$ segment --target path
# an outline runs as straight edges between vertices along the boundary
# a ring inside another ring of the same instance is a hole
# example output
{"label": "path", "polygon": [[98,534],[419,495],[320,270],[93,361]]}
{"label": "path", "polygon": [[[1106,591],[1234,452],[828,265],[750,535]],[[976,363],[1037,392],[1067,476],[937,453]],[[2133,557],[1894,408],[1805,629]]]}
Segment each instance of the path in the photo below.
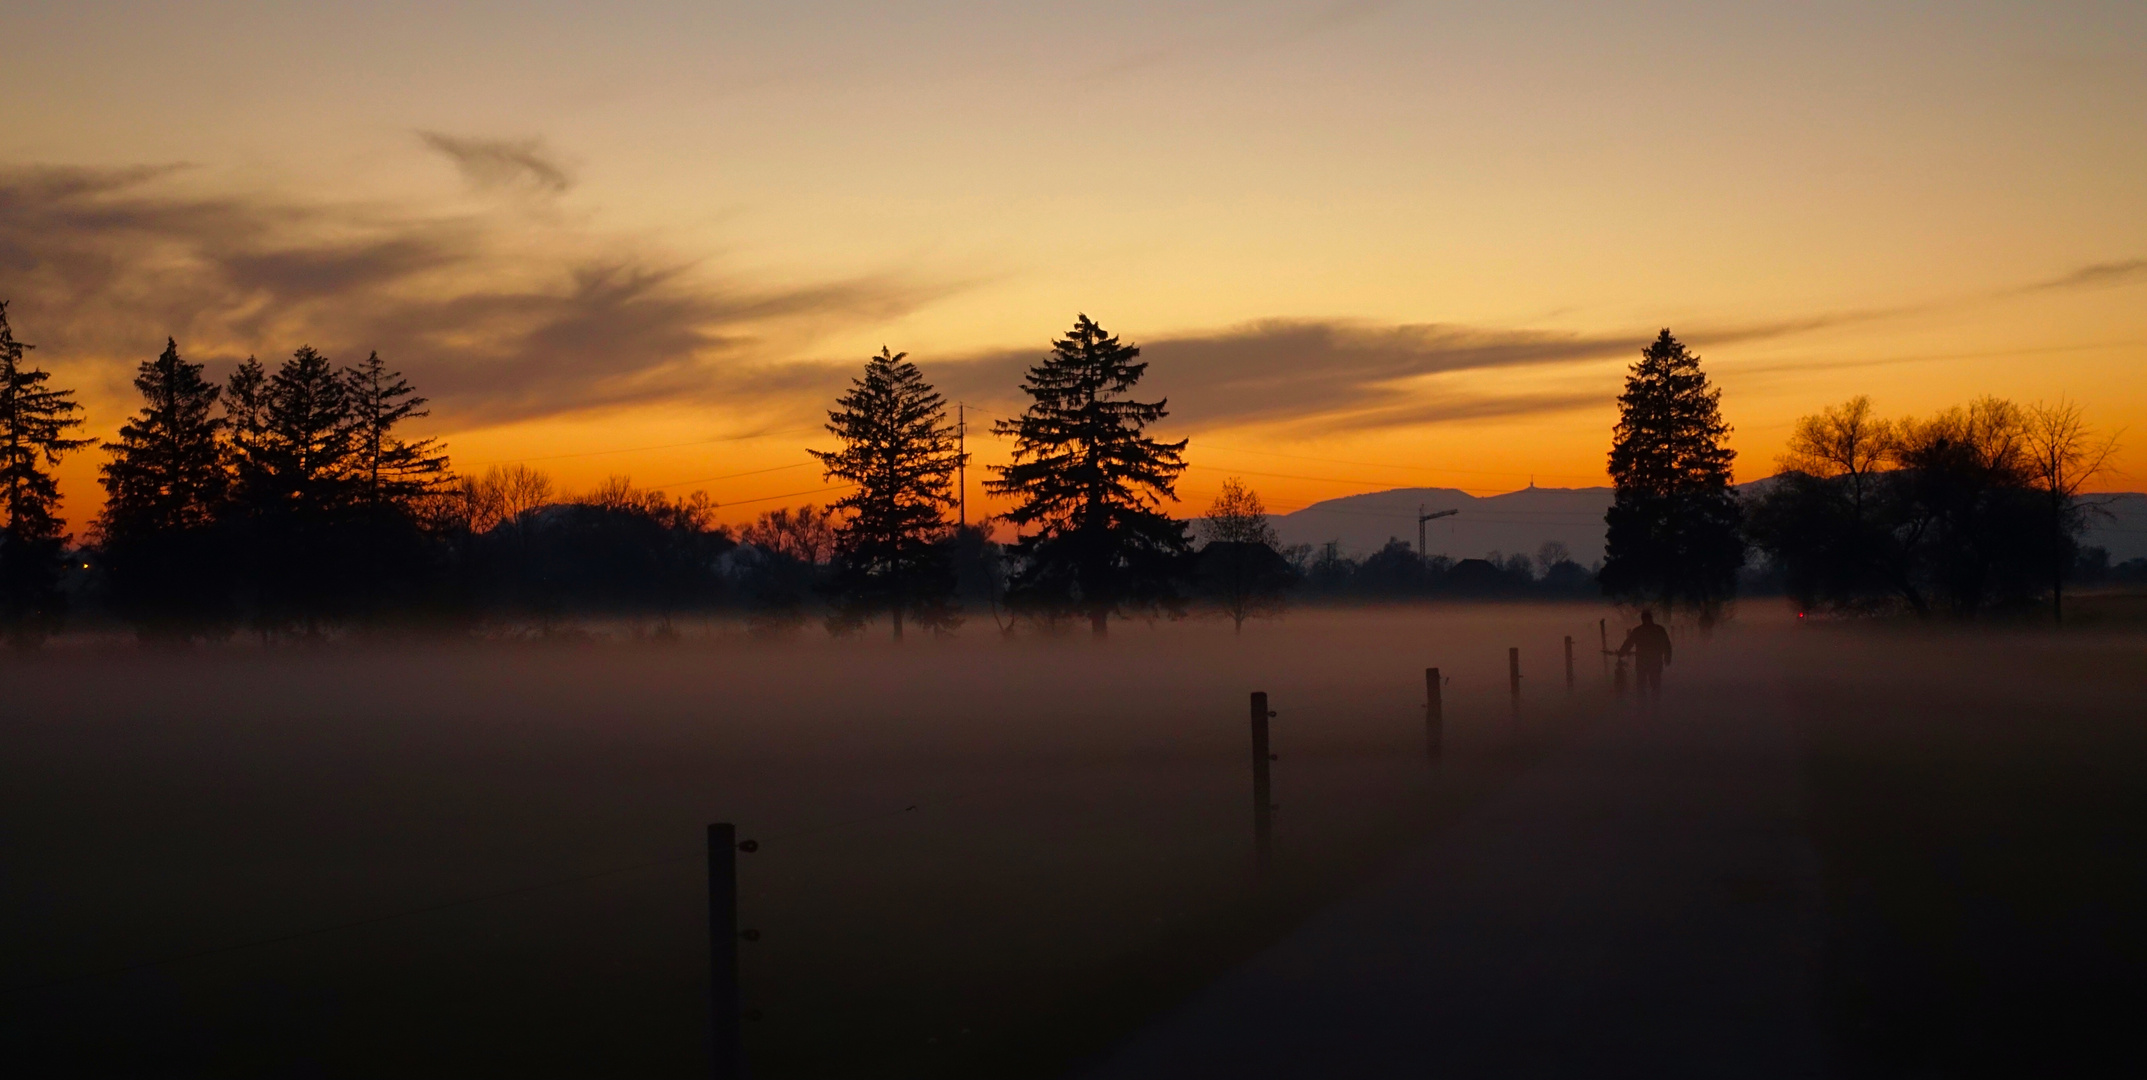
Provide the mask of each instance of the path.
{"label": "path", "polygon": [[1370,890],[1336,906],[1121,1046],[1084,1075],[1095,1078],[1600,1077],[1809,1077],[1829,1072],[1816,1004],[1822,927],[1815,858],[1803,834],[1793,732],[1777,698],[1728,683],[1690,688],[1654,719],[1621,715],[1593,724],[1440,840],[1408,856]]}

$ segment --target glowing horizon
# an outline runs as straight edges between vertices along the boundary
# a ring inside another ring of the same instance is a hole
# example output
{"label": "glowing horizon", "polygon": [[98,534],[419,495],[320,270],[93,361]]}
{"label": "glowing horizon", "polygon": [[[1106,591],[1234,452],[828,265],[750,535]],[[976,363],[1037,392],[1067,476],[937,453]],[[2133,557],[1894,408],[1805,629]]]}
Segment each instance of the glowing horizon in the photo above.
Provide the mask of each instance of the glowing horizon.
{"label": "glowing horizon", "polygon": [[[14,12],[0,26],[41,48],[18,63],[27,94],[0,146],[0,293],[33,357],[88,408],[87,435],[109,438],[136,405],[128,379],[170,337],[217,375],[248,353],[271,363],[307,342],[348,363],[376,348],[429,396],[458,470],[523,461],[582,491],[609,475],[717,498],[727,523],[816,497],[822,412],[871,351],[892,346],[971,411],[971,511],[988,511],[980,475],[1006,448],[980,433],[1018,408],[1018,376],[1082,310],[1147,352],[1146,393],[1172,400],[1161,434],[1193,440],[1178,513],[1198,514],[1225,475],[1243,475],[1277,511],[1381,487],[1450,486],[1474,492],[1599,485],[1622,371],[1657,328],[1672,328],[1722,387],[1742,482],[1768,475],[1794,418],[1863,392],[1887,415],[1925,414],[1982,395],[2082,402],[2100,430],[2131,432],[2103,491],[2147,485],[2147,206],[2147,13],[2082,4],[1899,13],[1833,3],[1786,12],[1538,3],[1499,9],[1356,2],[1172,7],[798,4],[775,10],[685,4],[531,11],[234,4]],[[64,511],[79,533],[102,499],[92,450],[62,464]]]}

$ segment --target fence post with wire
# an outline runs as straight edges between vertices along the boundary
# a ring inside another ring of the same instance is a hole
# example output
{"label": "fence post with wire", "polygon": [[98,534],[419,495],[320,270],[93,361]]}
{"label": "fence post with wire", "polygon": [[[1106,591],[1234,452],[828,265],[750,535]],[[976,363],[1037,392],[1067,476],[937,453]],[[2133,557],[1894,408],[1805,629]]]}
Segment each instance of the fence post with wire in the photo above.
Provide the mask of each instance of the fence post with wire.
{"label": "fence post with wire", "polygon": [[1270,764],[1275,758],[1270,749],[1270,720],[1275,714],[1269,710],[1267,692],[1252,692],[1250,702],[1250,718],[1253,764],[1253,795],[1255,847],[1257,856],[1263,867],[1271,856],[1273,803],[1271,789]]}
{"label": "fence post with wire", "polygon": [[1443,752],[1443,703],[1440,668],[1435,667],[1425,668],[1426,699],[1424,707],[1427,756],[1434,760],[1440,759]]}
{"label": "fence post with wire", "polygon": [[733,823],[716,823],[707,827],[708,900],[712,1076],[717,1080],[740,1080],[744,1075],[741,1002],[738,975],[738,921],[736,858],[740,848]]}

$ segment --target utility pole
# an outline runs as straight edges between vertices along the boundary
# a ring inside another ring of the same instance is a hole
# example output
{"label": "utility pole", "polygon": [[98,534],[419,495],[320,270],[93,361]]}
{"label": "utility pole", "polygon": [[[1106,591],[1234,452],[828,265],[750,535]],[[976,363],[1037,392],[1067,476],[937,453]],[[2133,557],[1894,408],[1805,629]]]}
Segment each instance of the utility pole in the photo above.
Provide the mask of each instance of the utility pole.
{"label": "utility pole", "polygon": [[958,422],[957,427],[958,449],[958,521],[960,527],[966,528],[966,424],[965,405],[958,402]]}
{"label": "utility pole", "polygon": [[1420,504],[1417,520],[1419,528],[1419,554],[1420,562],[1428,559],[1426,535],[1426,525],[1428,521],[1442,518],[1458,514],[1458,509],[1450,509],[1427,513],[1424,505]]}

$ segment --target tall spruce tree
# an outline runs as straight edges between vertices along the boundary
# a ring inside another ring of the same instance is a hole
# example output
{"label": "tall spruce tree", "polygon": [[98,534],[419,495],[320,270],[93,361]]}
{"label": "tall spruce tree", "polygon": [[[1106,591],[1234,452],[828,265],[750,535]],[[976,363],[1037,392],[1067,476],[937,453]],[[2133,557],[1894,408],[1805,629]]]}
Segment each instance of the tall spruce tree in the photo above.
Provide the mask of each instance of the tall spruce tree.
{"label": "tall spruce tree", "polygon": [[251,598],[253,622],[264,635],[299,627],[307,637],[318,637],[324,620],[343,613],[353,591],[356,537],[349,527],[356,502],[356,430],[346,381],[325,356],[309,346],[300,348],[270,376],[251,360],[232,375],[225,394],[238,487],[231,516],[242,581]]}
{"label": "tall spruce tree", "polygon": [[266,383],[262,397],[257,467],[268,483],[267,495],[282,509],[310,517],[324,517],[346,508],[358,495],[357,424],[348,384],[327,358],[308,345],[297,349]]}
{"label": "tall spruce tree", "polygon": [[222,394],[224,428],[232,475],[232,501],[240,509],[250,509],[268,501],[269,480],[264,471],[268,456],[266,452],[267,372],[256,357],[250,355],[229,377]]}
{"label": "tall spruce tree", "polygon": [[93,440],[65,438],[65,432],[81,424],[71,391],[48,389],[49,374],[25,363],[25,353],[35,346],[15,340],[7,317],[6,302],[0,300],[0,509],[6,517],[0,524],[0,634],[17,647],[33,648],[63,625],[65,597],[60,590],[66,534],[57,513],[60,497],[51,469],[67,453],[89,444]]}
{"label": "tall spruce tree", "polygon": [[119,430],[120,440],[103,444],[111,458],[99,471],[108,498],[99,523],[113,608],[148,638],[185,637],[221,623],[223,604],[218,543],[209,533],[229,489],[229,471],[220,435],[227,421],[212,414],[221,392],[202,377],[203,365],[186,363],[169,337],[164,352],[140,366],[134,383],[145,399],[141,411]]}
{"label": "tall spruce tree", "polygon": [[1608,464],[1617,494],[1607,514],[1607,551],[1600,578],[1605,593],[1624,600],[1693,609],[1703,624],[1711,623],[1734,593],[1736,574],[1746,560],[1739,504],[1729,487],[1734,452],[1723,444],[1731,429],[1720,416],[1720,389],[1711,386],[1695,357],[1665,328],[1632,368],[1619,400],[1620,412]]}
{"label": "tall spruce tree", "polygon": [[376,513],[388,510],[410,511],[420,499],[440,489],[448,480],[448,459],[435,439],[405,440],[396,430],[404,422],[429,415],[422,407],[428,399],[418,396],[400,372],[388,371],[375,351],[362,366],[344,371],[352,427],[353,475],[358,503]]}
{"label": "tall spruce tree", "polygon": [[1160,510],[1162,499],[1175,500],[1174,483],[1185,467],[1182,454],[1187,442],[1162,443],[1143,434],[1149,425],[1167,416],[1167,401],[1141,402],[1125,398],[1147,369],[1135,346],[1123,344],[1083,314],[1041,365],[1030,368],[1022,390],[1035,400],[1019,419],[997,422],[994,432],[1016,438],[1013,460],[986,489],[1018,500],[1005,517],[1019,528],[1037,527],[1013,547],[1018,566],[1007,588],[1009,604],[1038,615],[1083,614],[1097,636],[1105,636],[1113,612],[1183,608],[1177,587],[1191,549],[1183,525]]}
{"label": "tall spruce tree", "polygon": [[824,464],[826,477],[854,483],[856,490],[833,505],[847,515],[836,530],[833,584],[839,597],[834,626],[852,627],[879,610],[890,612],[894,638],[902,638],[905,613],[936,629],[955,620],[952,598],[956,576],[943,543],[949,533],[946,513],[953,506],[952,476],[964,458],[955,445],[955,431],[945,416],[944,401],[903,354],[891,354],[884,346],[829,413],[828,430],[844,444],[838,451],[809,451]]}

